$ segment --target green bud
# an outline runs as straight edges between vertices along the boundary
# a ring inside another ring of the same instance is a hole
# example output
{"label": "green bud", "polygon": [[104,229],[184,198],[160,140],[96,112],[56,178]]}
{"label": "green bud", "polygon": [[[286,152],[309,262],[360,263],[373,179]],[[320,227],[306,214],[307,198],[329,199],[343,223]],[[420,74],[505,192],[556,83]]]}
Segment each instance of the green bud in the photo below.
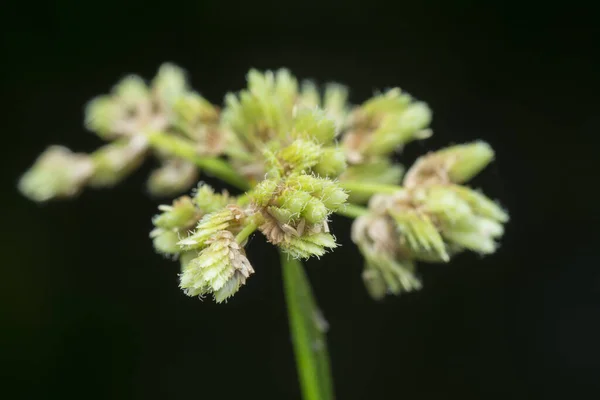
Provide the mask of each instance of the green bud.
{"label": "green bud", "polygon": [[148,146],[146,138],[142,136],[136,136],[130,139],[126,138],[111,143],[102,147],[91,154],[94,165],[94,172],[90,181],[90,185],[96,187],[102,187],[111,186],[122,180],[132,172],[143,162]]}
{"label": "green bud", "polygon": [[313,171],[320,176],[334,178],[342,174],[345,170],[347,165],[346,162],[346,158],[343,149],[338,147],[327,147],[322,149],[320,159],[317,164],[312,167]]}
{"label": "green bud", "polygon": [[297,138],[309,138],[315,140],[321,144],[328,144],[332,142],[336,135],[336,130],[334,121],[326,116],[324,111],[315,108],[313,109],[303,109],[297,110],[293,121],[292,130],[292,137]]}
{"label": "green bud", "polygon": [[334,211],[338,210],[341,206],[345,204],[348,197],[347,193],[335,183],[331,182],[320,190],[313,193],[313,195],[317,196],[323,203],[328,210]]}
{"label": "green bud", "polygon": [[163,196],[176,195],[186,191],[198,180],[198,169],[194,164],[178,159],[167,160],[160,168],[154,170],[149,177],[147,182],[147,186],[150,193],[155,196]]}
{"label": "green bud", "polygon": [[49,200],[53,198],[63,198],[76,196],[82,189],[91,176],[94,171],[94,164],[88,155],[75,153],[71,152],[68,148],[54,145],[48,148],[38,157],[34,164],[20,179],[18,186],[22,194],[34,201],[41,202]]}
{"label": "green bud", "polygon": [[299,212],[296,213],[287,208],[278,207],[274,206],[268,206],[267,209],[268,213],[277,220],[280,224],[288,224],[299,216]]}
{"label": "green bud", "polygon": [[323,221],[327,216],[330,212],[325,205],[320,199],[311,196],[305,204],[304,208],[301,213],[301,216],[306,219],[308,223],[319,223]]}
{"label": "green bud", "polygon": [[[296,218],[301,215],[310,224],[318,224],[323,222],[330,213],[336,210],[344,204],[347,198],[347,194],[335,183],[327,179],[305,174],[294,174],[285,179],[281,185],[283,188],[279,193],[275,194],[274,185],[271,183],[260,183],[255,190],[254,197],[254,203],[260,207],[264,207],[271,204],[276,205],[280,208],[287,211],[286,216],[289,214]],[[279,217],[278,220],[282,221]]]}
{"label": "green bud", "polygon": [[317,233],[298,236],[291,236],[288,241],[282,242],[280,245],[283,251],[289,254],[294,258],[307,259],[313,256],[319,257],[325,254],[327,250],[337,247],[334,237],[330,234],[321,232],[322,233]]}
{"label": "green bud", "polygon": [[213,235],[207,242],[207,246],[198,256],[187,263],[184,267],[180,279],[180,286],[188,296],[201,296],[212,293],[215,301],[219,303],[224,301],[236,293],[254,271],[244,253],[243,249],[236,243],[233,235],[227,231],[221,231]]}
{"label": "green bud", "polygon": [[294,215],[298,215],[304,211],[308,204],[312,200],[312,196],[308,193],[300,190],[286,190],[278,197],[276,201],[278,205],[282,208],[287,210]]}
{"label": "green bud", "polygon": [[324,204],[318,199],[313,197],[307,202],[305,207],[301,214],[305,218],[308,223],[315,224],[323,222],[326,219],[330,212]]}
{"label": "green bud", "polygon": [[311,194],[321,190],[328,183],[332,181],[324,178],[320,178],[312,175],[306,174],[295,174],[288,177],[285,182],[285,186],[290,189],[304,191]]}
{"label": "green bud", "polygon": [[263,180],[254,188],[251,194],[252,200],[254,203],[261,207],[267,206],[272,200],[278,187],[278,183],[273,180]]}

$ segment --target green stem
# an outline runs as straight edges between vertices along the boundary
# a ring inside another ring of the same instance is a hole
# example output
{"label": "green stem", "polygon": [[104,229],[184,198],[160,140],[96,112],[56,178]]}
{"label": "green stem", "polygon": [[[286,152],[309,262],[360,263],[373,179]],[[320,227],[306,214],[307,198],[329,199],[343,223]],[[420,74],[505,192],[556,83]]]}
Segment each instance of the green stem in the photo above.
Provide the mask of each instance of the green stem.
{"label": "green stem", "polygon": [[240,244],[246,240],[258,227],[258,226],[257,222],[252,221],[247,225],[236,235],[235,239],[238,244]]}
{"label": "green stem", "polygon": [[400,186],[386,184],[370,183],[359,181],[339,181],[340,186],[352,192],[367,194],[376,194],[380,193],[387,194],[392,194],[404,189]]}
{"label": "green stem", "polygon": [[239,175],[228,163],[217,157],[203,156],[199,156],[192,142],[175,136],[160,132],[153,132],[147,135],[148,140],[151,146],[156,149],[168,152],[174,156],[185,159],[194,163],[204,171],[242,190],[250,189],[250,184],[248,180]]}
{"label": "green stem", "polygon": [[347,203],[335,212],[336,214],[344,216],[351,218],[356,218],[368,214],[369,210],[366,208],[355,204]]}
{"label": "green stem", "polygon": [[285,296],[288,310],[290,329],[294,348],[302,394],[304,400],[334,400],[334,395],[325,335],[324,321],[317,306],[308,280],[301,262],[280,251]]}

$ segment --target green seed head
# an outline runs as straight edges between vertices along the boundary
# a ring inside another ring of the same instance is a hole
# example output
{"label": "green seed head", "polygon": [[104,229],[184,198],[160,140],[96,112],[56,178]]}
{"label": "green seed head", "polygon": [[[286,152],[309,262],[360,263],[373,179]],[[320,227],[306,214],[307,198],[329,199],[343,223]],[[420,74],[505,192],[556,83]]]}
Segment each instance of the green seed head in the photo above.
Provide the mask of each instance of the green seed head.
{"label": "green seed head", "polygon": [[243,250],[236,242],[234,237],[229,231],[220,231],[211,236],[207,242],[207,247],[185,265],[180,278],[180,286],[188,296],[202,296],[212,294],[216,302],[220,303],[226,300],[237,292],[241,286],[245,284],[246,280],[254,271]]}

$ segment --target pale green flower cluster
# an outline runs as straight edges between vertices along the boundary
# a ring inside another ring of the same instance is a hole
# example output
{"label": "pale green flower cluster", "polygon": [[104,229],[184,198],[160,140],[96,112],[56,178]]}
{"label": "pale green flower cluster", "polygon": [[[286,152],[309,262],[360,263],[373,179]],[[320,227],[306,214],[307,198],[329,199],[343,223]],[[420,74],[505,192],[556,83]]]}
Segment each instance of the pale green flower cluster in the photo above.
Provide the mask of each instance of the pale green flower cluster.
{"label": "pale green flower cluster", "polygon": [[462,186],[492,161],[495,152],[483,141],[454,146],[424,155],[404,174],[404,167],[394,159],[407,143],[429,137],[432,114],[427,104],[395,88],[377,94],[359,105],[349,104],[347,87],[334,83],[325,84],[322,91],[313,81],[299,81],[287,70],[248,72],[246,89],[226,95],[222,110],[190,88],[183,70],[171,64],[163,64],[149,85],[139,76],[126,76],[109,93],[91,100],[86,107],[85,126],[108,143],[91,154],[74,153],[62,146],[51,146],[23,176],[18,186],[25,195],[37,201],[76,196],[85,186],[102,187],[115,185],[135,170],[152,153],[161,163],[150,175],[146,184],[151,194],[175,197],[197,184],[200,171],[221,179],[244,192],[238,196],[215,192],[210,186],[201,183],[194,192],[159,207],[150,236],[157,252],[181,260],[180,286],[188,296],[213,296],[218,303],[226,300],[239,290],[254,271],[244,251],[249,237],[256,232],[293,258],[320,257],[338,246],[329,226],[334,212],[355,218],[351,236],[365,258],[364,281],[373,298],[419,289],[422,285],[416,270],[417,261],[448,262],[453,255],[466,249],[486,255],[496,251],[508,214],[481,192]]}
{"label": "pale green flower cluster", "polygon": [[421,287],[415,274],[415,261],[448,262],[453,254],[468,250],[483,254],[491,254],[497,250],[497,240],[504,232],[503,223],[508,222],[508,214],[496,203],[481,193],[458,183],[467,181],[487,165],[493,159],[493,152],[487,144],[479,142],[473,144],[453,146],[420,158],[408,172],[404,180],[404,188],[392,194],[378,194],[372,197],[369,203],[369,213],[356,219],[353,226],[353,241],[358,245],[366,260],[363,277],[370,292],[376,298],[382,297],[386,292],[397,293],[402,290],[407,291]]}
{"label": "pale green flower cluster", "polygon": [[180,248],[192,253],[196,250],[196,255],[191,255],[185,258],[182,267],[180,286],[188,296],[202,296],[212,294],[216,302],[222,302],[237,292],[247,279],[254,271],[246,257],[243,247],[246,238],[235,237],[246,223],[247,214],[239,207],[232,204],[226,207],[202,217],[192,234],[178,242]]}
{"label": "pale green flower cluster", "polygon": [[[347,119],[346,130],[342,138],[342,144],[346,153],[349,166],[347,170],[340,178],[344,180],[399,184],[405,169],[400,164],[394,161],[393,155],[402,150],[405,145],[415,140],[428,138],[433,133],[428,127],[431,121],[432,113],[426,103],[414,100],[411,96],[403,92],[398,88],[393,88],[366,101],[361,105],[353,108]],[[369,199],[362,193],[352,193],[350,199],[355,202],[363,202]]]}
{"label": "pale green flower cluster", "polygon": [[335,178],[346,169],[345,155],[335,141],[339,129],[336,125],[336,121],[316,105],[304,102],[298,90],[298,82],[287,70],[282,69],[274,73],[270,71],[263,74],[251,69],[248,75],[248,88],[237,94],[228,94],[225,99],[226,104],[222,118],[225,129],[233,133],[236,143],[227,149],[233,166],[243,175],[254,182],[259,182],[275,165],[282,173],[306,171],[313,172],[322,176]]}
{"label": "pale green flower cluster", "polygon": [[[139,167],[149,154],[148,133],[163,132],[173,136],[192,140],[197,154],[212,155],[221,154],[226,142],[225,138],[217,127],[219,113],[216,108],[188,87],[184,70],[167,62],[160,67],[157,75],[148,86],[140,76],[131,75],[124,78],[114,86],[110,94],[98,96],[90,101],[85,107],[85,126],[103,140],[110,142],[90,154],[77,154],[77,158],[64,156],[68,150],[63,148],[61,162],[57,162],[57,145],[47,149],[21,181],[22,192],[35,201],[45,201],[55,198],[76,196],[85,186],[106,187],[116,185]],[[154,154],[162,163],[148,178],[148,190],[152,195],[168,196],[180,194],[190,189],[199,179],[198,169],[192,161],[155,148]],[[47,179],[48,159],[53,160],[51,167],[53,171],[51,178]],[[78,171],[77,178],[73,178],[74,170]],[[84,174],[81,168],[86,165]]]}
{"label": "pale green flower cluster", "polygon": [[259,228],[269,242],[279,246],[283,250],[296,258],[308,258],[325,254],[326,250],[336,247],[335,238],[329,233],[328,218],[332,213],[344,206],[348,195],[336,183],[328,179],[306,174],[296,173],[281,179],[267,179],[258,184],[252,195],[253,203],[261,214],[263,221]]}
{"label": "pale green flower cluster", "polygon": [[236,241],[236,235],[251,222],[245,210],[235,203],[239,200],[225,192],[218,194],[208,185],[201,184],[192,197],[184,196],[177,199],[169,206],[159,206],[160,214],[153,218],[154,229],[150,234],[156,250],[160,253],[180,258],[182,272],[180,286],[188,295],[202,297],[211,293],[217,302],[224,301],[236,292],[243,285],[250,274],[254,272],[242,249],[246,238]]}
{"label": "pale green flower cluster", "polygon": [[185,293],[190,296],[201,296],[211,293],[217,303],[223,302],[236,293],[254,271],[243,250],[230,231],[224,230],[213,235],[205,242],[206,246],[197,257],[193,258],[184,266],[181,276],[180,287],[184,289]]}

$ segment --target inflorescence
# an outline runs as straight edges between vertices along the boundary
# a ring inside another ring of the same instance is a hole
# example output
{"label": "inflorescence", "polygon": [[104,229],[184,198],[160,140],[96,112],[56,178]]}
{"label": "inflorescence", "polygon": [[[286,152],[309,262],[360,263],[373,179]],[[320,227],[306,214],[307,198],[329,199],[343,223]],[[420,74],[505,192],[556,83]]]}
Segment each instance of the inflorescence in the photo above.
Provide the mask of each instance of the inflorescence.
{"label": "inflorescence", "polygon": [[[188,296],[210,296],[222,303],[238,291],[255,271],[245,253],[248,238],[257,231],[291,257],[303,259],[322,256],[338,246],[330,228],[331,215],[336,213],[355,218],[351,236],[366,261],[362,279],[373,298],[419,289],[422,285],[415,266],[418,261],[444,263],[465,249],[486,255],[495,252],[509,214],[480,191],[464,185],[491,162],[495,154],[489,145],[480,141],[446,148],[421,156],[407,172],[395,157],[406,144],[432,136],[430,107],[396,88],[380,93],[360,105],[349,104],[347,87],[331,83],[321,89],[311,81],[300,82],[285,69],[262,72],[250,70],[247,89],[226,95],[223,109],[214,105],[190,88],[183,70],[171,64],[163,64],[150,84],[137,76],[124,77],[109,93],[89,101],[85,111],[85,126],[108,144],[89,154],[75,153],[62,146],[50,146],[22,177],[18,185],[23,194],[37,202],[77,196],[85,187],[110,187],[123,180],[153,154],[160,164],[149,176],[146,187],[153,196],[178,197],[169,205],[161,205],[150,236],[158,253],[181,260],[180,287]],[[241,189],[240,196],[218,191],[199,181],[202,171]]]}

